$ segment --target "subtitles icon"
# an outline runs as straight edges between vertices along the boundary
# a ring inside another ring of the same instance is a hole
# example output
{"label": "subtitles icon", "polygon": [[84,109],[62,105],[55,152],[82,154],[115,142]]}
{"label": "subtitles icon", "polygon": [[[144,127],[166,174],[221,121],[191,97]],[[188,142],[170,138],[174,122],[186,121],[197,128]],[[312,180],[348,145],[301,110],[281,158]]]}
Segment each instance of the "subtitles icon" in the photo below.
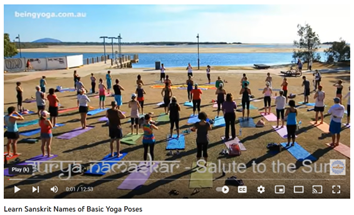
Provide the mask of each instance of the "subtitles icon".
{"label": "subtitles icon", "polygon": [[238,193],[247,193],[247,186],[238,186]]}
{"label": "subtitles icon", "polygon": [[312,188],[312,194],[322,194],[323,193],[323,189],[322,185],[313,185]]}
{"label": "subtitles icon", "polygon": [[304,192],[304,186],[294,186],[294,193],[297,194],[303,194]]}
{"label": "subtitles icon", "polygon": [[285,192],[285,186],[283,185],[276,185],[275,188],[275,194],[284,194]]}

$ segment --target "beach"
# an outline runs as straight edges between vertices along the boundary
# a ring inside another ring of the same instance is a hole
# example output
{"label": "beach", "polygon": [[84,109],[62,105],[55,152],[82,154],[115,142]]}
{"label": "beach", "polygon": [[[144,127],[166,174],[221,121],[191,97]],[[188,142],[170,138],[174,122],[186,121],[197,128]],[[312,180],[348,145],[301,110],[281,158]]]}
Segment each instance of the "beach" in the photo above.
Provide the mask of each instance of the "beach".
{"label": "beach", "polygon": [[[272,48],[256,47],[242,47],[242,45],[218,45],[214,47],[200,47],[199,52],[202,53],[284,53],[286,52],[291,53],[295,50],[292,48],[282,48],[276,47]],[[132,53],[136,54],[143,53],[197,53],[197,45],[169,46],[152,46],[144,45],[140,46],[134,45],[122,45],[121,48],[122,53]],[[22,52],[40,52],[63,53],[103,53],[103,45],[99,46],[95,45],[79,46],[66,46],[57,45],[55,46],[49,46],[46,48],[38,48],[22,49]],[[109,53],[111,52],[111,45],[106,42],[106,52]],[[320,48],[317,52],[323,52],[326,48]],[[114,47],[115,51],[117,49],[117,45],[115,43]]]}

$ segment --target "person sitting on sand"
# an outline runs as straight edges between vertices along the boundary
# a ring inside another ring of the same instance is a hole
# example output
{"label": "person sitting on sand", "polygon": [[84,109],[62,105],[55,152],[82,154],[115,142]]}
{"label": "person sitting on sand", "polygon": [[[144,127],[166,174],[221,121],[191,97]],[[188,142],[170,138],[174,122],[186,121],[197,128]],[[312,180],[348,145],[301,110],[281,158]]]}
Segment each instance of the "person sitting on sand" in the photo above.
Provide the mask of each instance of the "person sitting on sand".
{"label": "person sitting on sand", "polygon": [[131,134],[133,134],[134,128],[135,126],[136,130],[136,135],[138,135],[139,123],[139,113],[140,105],[138,101],[136,100],[137,96],[136,94],[132,94],[131,99],[132,100],[128,102],[128,107],[131,108],[131,115],[130,113],[131,119]]}
{"label": "person sitting on sand", "polygon": [[[147,161],[147,158],[148,150],[151,157],[151,160],[154,160],[154,148],[156,141],[155,142],[155,137],[153,133],[153,129],[158,130],[158,127],[155,125],[151,123],[151,116],[148,114],[146,114],[145,117],[145,122],[142,129],[143,129],[144,132],[142,141],[144,149],[144,156],[143,154],[144,161]],[[149,149],[150,147],[150,151]]]}
{"label": "person sitting on sand", "polygon": [[350,122],[350,85],[349,87],[349,92],[345,95],[343,99],[344,99],[348,98],[347,103],[347,121],[346,125],[348,126]]}
{"label": "person sitting on sand", "polygon": [[192,95],[191,92],[193,89],[194,81],[193,83],[192,76],[188,76],[188,80],[186,81],[187,87],[187,89],[188,99],[190,103],[192,99]]}
{"label": "person sitting on sand", "polygon": [[145,90],[143,89],[141,84],[139,84],[135,92],[137,95],[137,99],[140,105],[141,109],[141,113],[144,114],[144,109],[143,111],[144,105],[144,94],[146,94]]}
{"label": "person sitting on sand", "polygon": [[138,87],[139,83],[140,84],[144,86],[144,84],[141,78],[141,77],[140,73],[137,77],[136,83]]}
{"label": "person sitting on sand", "polygon": [[222,81],[220,76],[218,76],[217,80],[215,82],[215,87],[218,89],[220,85],[220,84],[224,84],[223,81]]}
{"label": "person sitting on sand", "polygon": [[[20,155],[17,150],[17,142],[19,138],[19,131],[17,123],[17,121],[23,121],[24,117],[17,112],[16,111],[15,107],[12,106],[7,109],[8,113],[9,114],[4,117],[5,126],[6,124],[6,131],[3,137],[7,137],[8,141],[7,146],[7,152],[6,157],[11,157],[16,155]],[[12,148],[13,154],[10,153],[11,147],[12,145]]]}
{"label": "person sitting on sand", "polygon": [[41,116],[39,120],[40,134],[40,138],[42,143],[41,146],[42,156],[52,157],[53,156],[51,153],[51,145],[53,136],[52,131],[53,125],[49,119],[48,121],[48,118],[50,114],[46,111],[42,111],[41,114]]}
{"label": "person sitting on sand", "polygon": [[117,105],[115,101],[111,101],[111,109],[107,109],[106,116],[108,119],[109,136],[111,140],[110,145],[111,157],[115,156],[114,155],[114,149],[113,145],[114,141],[116,141],[117,153],[117,157],[123,156],[120,152],[120,141],[123,137],[122,129],[121,124],[121,119],[123,119],[127,117],[119,110]]}
{"label": "person sitting on sand", "polygon": [[207,119],[207,114],[204,112],[202,112],[198,114],[198,120],[199,118],[200,122],[195,123],[191,130],[194,132],[196,131],[197,132],[197,136],[196,140],[197,144],[197,161],[199,161],[201,159],[202,155],[205,161],[205,166],[207,166],[208,153],[207,153],[209,141],[208,135],[208,131],[212,129],[212,125],[208,122],[206,121]]}
{"label": "person sitting on sand", "polygon": [[325,93],[326,92],[322,91],[322,86],[318,86],[318,90],[315,94],[314,97],[315,101],[315,105],[314,110],[316,112],[315,117],[315,124],[317,124],[318,120],[318,114],[319,112],[321,116],[321,120],[320,124],[323,124],[323,120],[324,118],[323,114],[325,106],[324,101],[325,97]]}
{"label": "person sitting on sand", "polygon": [[269,72],[268,71],[267,76],[265,80],[265,82],[268,82],[269,83],[271,88],[272,88],[272,77],[271,77]]}
{"label": "person sitting on sand", "polygon": [[168,84],[169,83],[166,83],[164,88],[163,88],[161,92],[161,96],[163,97],[164,105],[164,109],[166,114],[168,113],[167,108],[168,110],[168,106],[170,102],[172,95],[172,91]]}
{"label": "person sitting on sand", "polygon": [[342,104],[342,91],[343,89],[342,80],[339,80],[336,84],[332,85],[335,86],[337,88],[336,93],[336,97],[340,99],[340,104]]}
{"label": "person sitting on sand", "polygon": [[341,102],[340,98],[334,98],[334,103],[335,103],[328,111],[329,114],[331,114],[331,120],[329,128],[329,132],[330,132],[332,136],[332,140],[331,147],[333,147],[333,148],[339,145],[341,129],[342,121],[342,117],[343,119],[345,109],[343,105],[339,103]]}

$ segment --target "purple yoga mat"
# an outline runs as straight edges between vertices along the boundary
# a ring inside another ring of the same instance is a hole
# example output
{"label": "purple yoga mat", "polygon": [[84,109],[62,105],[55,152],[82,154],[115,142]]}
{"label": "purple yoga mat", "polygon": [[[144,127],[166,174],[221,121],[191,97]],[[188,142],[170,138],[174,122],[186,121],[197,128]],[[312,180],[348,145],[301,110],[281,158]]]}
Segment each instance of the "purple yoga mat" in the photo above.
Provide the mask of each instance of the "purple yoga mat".
{"label": "purple yoga mat", "polygon": [[[147,181],[150,176],[152,172],[150,171],[154,169],[151,169],[151,168],[155,168],[158,164],[159,163],[154,163],[154,164],[150,169],[150,163],[146,166],[145,162],[141,162],[138,166],[138,171],[134,170],[120,185],[117,189],[126,190],[131,190],[138,189]],[[143,165],[144,165],[141,170],[140,167]]]}
{"label": "purple yoga mat", "polygon": [[348,124],[344,123],[343,124],[346,128],[350,128],[350,124],[346,125]]}
{"label": "purple yoga mat", "polygon": [[[101,122],[102,121],[108,121],[108,118],[105,116],[100,118],[97,120]],[[124,114],[127,112],[122,112]]]}
{"label": "purple yoga mat", "polygon": [[73,138],[90,130],[94,128],[94,126],[87,126],[86,129],[82,129],[82,127],[74,129],[74,130],[68,132],[57,137],[59,139],[69,139]]}
{"label": "purple yoga mat", "polygon": [[[36,162],[40,161],[40,163],[46,161],[50,160],[57,157],[59,155],[54,155],[51,157],[44,156],[44,158],[42,155],[38,155],[38,156],[33,157],[29,159],[24,162],[16,164],[17,165],[30,165],[34,163],[30,162],[31,161],[36,161]],[[11,177],[16,175],[10,175],[9,173],[9,169],[7,168],[8,169],[4,169],[4,175],[6,176],[8,176]]]}
{"label": "purple yoga mat", "polygon": [[231,147],[229,146],[235,143],[239,144],[241,151],[246,151],[246,150],[245,146],[241,143],[238,137],[237,137],[234,139],[229,140],[225,142],[224,138],[226,137],[222,137],[221,139],[223,140],[227,148]]}
{"label": "purple yoga mat", "polygon": [[[272,126],[275,131],[283,138],[287,138],[287,133],[288,135],[287,130],[286,126],[285,126],[282,128],[280,128],[280,125],[277,129],[276,126]],[[297,138],[297,135],[296,136]]]}
{"label": "purple yoga mat", "polygon": [[265,115],[264,111],[263,113],[262,111],[261,114],[266,120],[267,118],[267,121],[274,122],[278,121],[277,120],[277,117],[272,113]]}

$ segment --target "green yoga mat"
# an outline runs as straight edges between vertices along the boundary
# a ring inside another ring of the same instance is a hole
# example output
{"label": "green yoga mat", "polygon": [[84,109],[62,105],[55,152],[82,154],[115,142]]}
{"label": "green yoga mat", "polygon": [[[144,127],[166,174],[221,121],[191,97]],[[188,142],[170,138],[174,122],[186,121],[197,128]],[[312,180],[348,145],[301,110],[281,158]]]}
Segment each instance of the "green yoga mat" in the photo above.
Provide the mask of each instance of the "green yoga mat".
{"label": "green yoga mat", "polygon": [[168,114],[163,113],[159,115],[157,119],[158,122],[169,122],[170,121],[169,116]]}
{"label": "green yoga mat", "polygon": [[[249,109],[252,110],[257,110],[258,108],[254,106],[251,104],[250,103]],[[242,103],[240,103],[240,105],[239,103],[237,107],[240,108],[241,108],[241,112],[242,110]],[[246,107],[247,107],[247,106],[246,105]]]}
{"label": "green yoga mat", "polygon": [[[213,187],[213,174],[209,164],[206,171],[205,170],[205,169],[201,167],[197,167],[199,168],[199,172],[197,171],[198,169],[196,168],[193,171],[195,172],[192,172],[190,180],[189,188],[209,188]],[[192,168],[196,167],[196,163],[197,162],[193,162],[192,167]],[[205,171],[203,174],[202,171]]]}
{"label": "green yoga mat", "polygon": [[123,143],[131,145],[135,145],[137,140],[142,136],[144,135],[141,133],[137,134],[139,135],[134,134],[132,135],[133,134],[128,134],[124,136],[121,140],[121,143]]}

